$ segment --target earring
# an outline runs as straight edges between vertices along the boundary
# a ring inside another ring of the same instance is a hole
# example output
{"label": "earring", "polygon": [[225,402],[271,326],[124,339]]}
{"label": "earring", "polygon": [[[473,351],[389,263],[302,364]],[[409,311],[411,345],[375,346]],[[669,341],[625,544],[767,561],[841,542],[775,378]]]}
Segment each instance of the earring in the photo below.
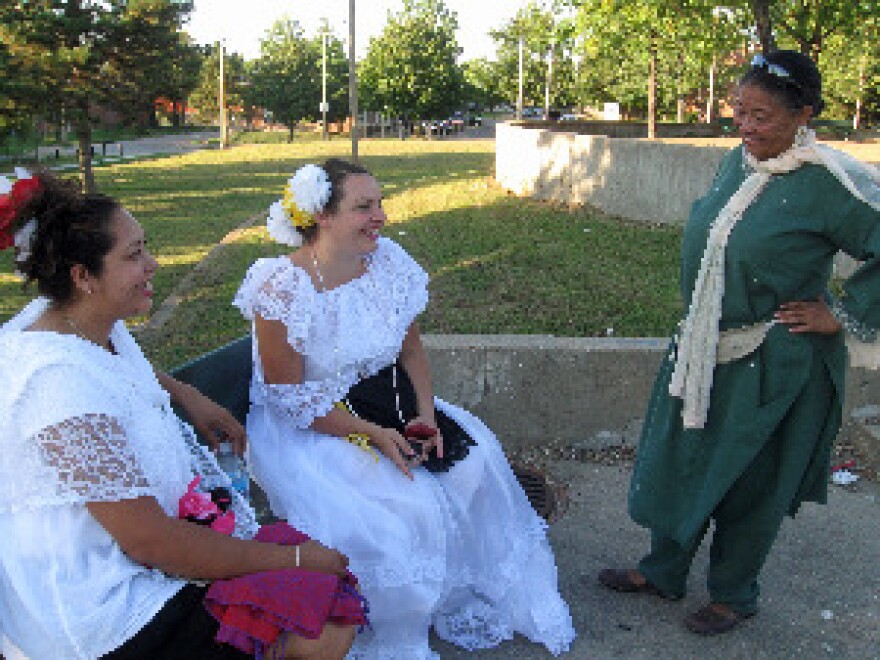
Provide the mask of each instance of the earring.
{"label": "earring", "polygon": [[800,125],[796,132],[794,142],[795,146],[801,147],[806,145],[810,142],[811,136],[812,131],[805,125]]}

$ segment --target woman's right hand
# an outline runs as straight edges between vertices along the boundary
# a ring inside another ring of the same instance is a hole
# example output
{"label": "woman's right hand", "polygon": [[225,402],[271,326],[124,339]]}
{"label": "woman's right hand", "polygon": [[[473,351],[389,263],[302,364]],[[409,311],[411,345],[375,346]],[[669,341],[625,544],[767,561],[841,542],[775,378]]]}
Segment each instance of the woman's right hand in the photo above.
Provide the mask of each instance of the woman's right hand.
{"label": "woman's right hand", "polygon": [[406,477],[412,481],[413,477],[409,468],[415,463],[411,462],[418,457],[417,453],[413,450],[409,442],[396,429],[376,426],[376,430],[369,434],[371,444],[379,450],[401,470]]}
{"label": "woman's right hand", "polygon": [[347,571],[349,560],[347,556],[337,550],[327,547],[315,540],[308,540],[299,545],[299,567],[303,569],[343,576]]}

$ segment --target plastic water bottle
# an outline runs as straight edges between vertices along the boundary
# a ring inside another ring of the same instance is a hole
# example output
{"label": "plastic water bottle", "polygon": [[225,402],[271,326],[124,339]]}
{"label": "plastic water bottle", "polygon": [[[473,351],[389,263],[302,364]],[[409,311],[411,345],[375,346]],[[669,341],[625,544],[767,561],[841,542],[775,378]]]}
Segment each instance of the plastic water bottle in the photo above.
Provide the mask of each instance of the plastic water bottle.
{"label": "plastic water bottle", "polygon": [[234,453],[232,443],[224,442],[218,445],[216,459],[219,466],[229,477],[233,486],[245,499],[249,499],[249,491],[250,479],[244,462],[241,457]]}

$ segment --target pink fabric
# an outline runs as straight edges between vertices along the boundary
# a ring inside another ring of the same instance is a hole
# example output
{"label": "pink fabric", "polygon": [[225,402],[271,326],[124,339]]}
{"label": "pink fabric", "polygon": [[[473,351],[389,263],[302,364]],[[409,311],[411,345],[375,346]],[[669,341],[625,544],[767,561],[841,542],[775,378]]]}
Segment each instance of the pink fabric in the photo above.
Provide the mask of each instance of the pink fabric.
{"label": "pink fabric", "polygon": [[[326,621],[344,625],[368,625],[366,600],[357,592],[357,578],[349,572],[344,577],[301,569],[288,569],[253,574],[237,578],[215,581],[206,594],[205,607],[221,624],[215,640],[232,645],[246,653],[260,655],[276,643],[282,634],[291,633],[310,639],[319,638]],[[285,523],[277,523],[260,529],[254,540],[285,545],[299,545],[310,538]]]}

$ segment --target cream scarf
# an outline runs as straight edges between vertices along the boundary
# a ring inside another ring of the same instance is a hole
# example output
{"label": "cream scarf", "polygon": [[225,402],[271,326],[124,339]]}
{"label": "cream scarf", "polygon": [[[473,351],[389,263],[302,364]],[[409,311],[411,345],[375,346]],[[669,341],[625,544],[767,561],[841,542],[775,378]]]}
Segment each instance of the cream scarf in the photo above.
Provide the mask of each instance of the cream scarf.
{"label": "cream scarf", "polygon": [[812,130],[801,127],[792,147],[775,158],[759,161],[743,150],[745,160],[753,171],[723,207],[712,224],[692,294],[690,307],[681,328],[675,366],[669,387],[669,394],[683,399],[682,417],[685,428],[703,428],[706,422],[719,342],[719,328],[724,290],[726,245],[731,232],[745,211],[760,195],[773,176],[791,172],[805,163],[815,163],[825,167],[857,198],[880,210],[880,170],[860,162],[848,155],[818,143]]}

